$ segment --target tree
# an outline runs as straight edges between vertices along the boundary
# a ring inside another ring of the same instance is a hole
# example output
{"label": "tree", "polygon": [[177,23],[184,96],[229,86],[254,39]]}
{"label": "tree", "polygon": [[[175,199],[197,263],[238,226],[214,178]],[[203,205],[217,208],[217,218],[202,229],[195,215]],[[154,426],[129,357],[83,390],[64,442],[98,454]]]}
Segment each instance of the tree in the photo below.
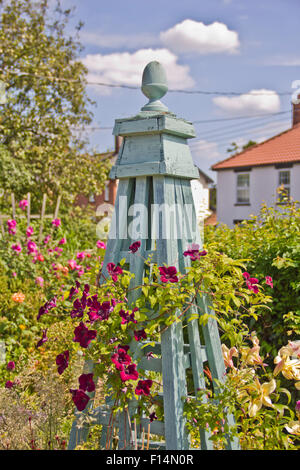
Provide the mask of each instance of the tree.
{"label": "tree", "polygon": [[6,1],[0,0],[0,82],[4,83],[6,88],[6,99],[0,101],[0,188],[7,192],[15,192],[17,197],[21,198],[29,191],[35,199],[40,199],[41,192],[45,192],[52,201],[59,194],[63,195],[63,200],[71,202],[79,192],[87,194],[102,191],[110,162],[99,161],[95,153],[87,151],[88,142],[81,131],[91,121],[92,115],[89,108],[92,104],[85,92],[87,70],[78,58],[82,48],[78,40],[78,33],[83,24],[77,26],[72,37],[65,33],[72,13],[71,9],[63,11],[58,3],[54,9],[50,8],[48,0],[14,0]]}
{"label": "tree", "polygon": [[233,155],[234,155],[244,150],[245,150],[250,147],[257,144],[255,141],[249,140],[246,144],[241,147],[239,147],[239,145],[234,142],[231,143],[231,148],[229,148],[228,147],[227,152],[232,154]]}

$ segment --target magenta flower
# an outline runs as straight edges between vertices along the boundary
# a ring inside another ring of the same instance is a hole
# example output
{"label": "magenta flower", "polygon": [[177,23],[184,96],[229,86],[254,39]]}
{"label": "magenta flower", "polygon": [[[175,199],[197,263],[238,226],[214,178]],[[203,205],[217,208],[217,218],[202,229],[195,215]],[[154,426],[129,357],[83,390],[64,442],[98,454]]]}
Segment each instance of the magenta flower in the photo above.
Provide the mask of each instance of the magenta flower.
{"label": "magenta flower", "polygon": [[56,301],[57,300],[55,296],[52,300],[48,301],[42,306],[40,307],[39,312],[37,317],[37,321],[43,315],[48,313],[50,309],[51,309],[57,306]]}
{"label": "magenta flower", "polygon": [[84,259],[85,257],[85,252],[78,252],[76,257],[78,258],[76,259]]}
{"label": "magenta flower", "polygon": [[82,390],[74,390],[70,389],[70,391],[72,395],[72,399],[78,411],[83,411],[86,407],[90,399],[88,395]]}
{"label": "magenta flower", "polygon": [[300,414],[300,401],[299,399],[296,403],[296,405],[295,409],[297,414]]}
{"label": "magenta flower", "polygon": [[137,379],[139,375],[136,369],[136,364],[129,364],[126,368],[120,371],[120,377],[123,383],[124,382],[130,380],[137,380]]}
{"label": "magenta flower", "polygon": [[188,250],[183,253],[184,256],[189,256],[193,262],[194,261],[201,258],[201,256],[205,256],[207,253],[206,249],[200,252],[199,249],[200,248],[198,244],[192,244],[189,248],[188,246]]}
{"label": "magenta flower", "polygon": [[122,274],[123,272],[122,268],[118,266],[117,266],[113,263],[108,263],[107,266],[107,270],[108,272],[111,276],[114,282],[117,282],[118,278],[118,276]]}
{"label": "magenta flower", "polygon": [[80,283],[78,281],[74,281],[76,282],[76,287],[71,287],[69,295],[68,300],[71,300],[73,296],[77,294],[79,291]]}
{"label": "magenta flower", "polygon": [[68,366],[69,364],[69,351],[67,350],[62,353],[56,356],[56,363],[58,367],[58,373],[61,375]]}
{"label": "magenta flower", "polygon": [[131,322],[136,323],[137,323],[137,321],[134,316],[134,312],[138,310],[137,308],[133,308],[131,315],[128,311],[126,312],[122,308],[119,312],[120,317],[121,315],[122,321],[121,319],[121,324],[127,324]]}
{"label": "magenta flower", "polygon": [[89,299],[88,300],[88,305],[90,308],[88,312],[89,317],[92,322],[98,320],[106,320],[109,318],[110,314],[113,310],[113,307],[109,301],[105,301],[101,304],[99,303],[97,299],[97,295],[96,295]]}
{"label": "magenta flower", "polygon": [[86,295],[83,294],[81,298],[82,299],[76,299],[73,303],[73,309],[70,314],[71,318],[79,318],[83,317],[84,311],[87,305],[87,299]]}
{"label": "magenta flower", "polygon": [[42,277],[38,277],[35,279],[35,283],[41,287],[43,287],[44,283],[44,279]]}
{"label": "magenta flower", "polygon": [[270,286],[272,289],[273,287],[273,280],[271,276],[267,276],[265,277],[266,281],[266,284]]}
{"label": "magenta flower", "polygon": [[8,230],[9,234],[14,235],[16,232],[16,227],[17,223],[16,220],[12,219],[11,219],[7,221]]}
{"label": "magenta flower", "polygon": [[28,253],[31,254],[37,254],[37,245],[32,241],[28,241],[27,245]]}
{"label": "magenta flower", "polygon": [[9,389],[13,387],[14,386],[14,382],[13,382],[9,380],[5,383],[5,388]]}
{"label": "magenta flower", "polygon": [[7,370],[11,370],[11,371],[15,369],[15,362],[13,361],[9,361],[11,362],[8,362],[7,366]]}
{"label": "magenta flower", "polygon": [[141,242],[139,241],[137,241],[133,243],[129,246],[129,250],[133,253],[136,253],[140,247],[141,246]]}
{"label": "magenta flower", "polygon": [[27,238],[28,238],[33,235],[34,231],[33,227],[29,226],[26,230],[26,234]]}
{"label": "magenta flower", "polygon": [[61,219],[57,218],[55,219],[53,219],[51,223],[56,227],[59,227],[61,224]]}
{"label": "magenta flower", "polygon": [[153,382],[149,379],[145,380],[139,380],[139,381],[135,390],[135,392],[138,396],[139,395],[149,396],[151,387]]}
{"label": "magenta flower", "polygon": [[97,330],[90,330],[83,324],[85,323],[80,322],[80,324],[75,328],[74,332],[75,336],[73,339],[74,342],[79,342],[80,346],[84,348],[87,348],[91,341],[96,338],[97,334]]}
{"label": "magenta flower", "polygon": [[22,248],[20,244],[14,244],[10,247],[18,254],[22,251]]}
{"label": "magenta flower", "polygon": [[73,270],[77,268],[77,264],[75,260],[69,260],[68,262],[68,266],[71,267],[69,268]]}
{"label": "magenta flower", "polygon": [[44,343],[48,341],[47,334],[47,329],[44,329],[42,333],[42,337],[38,342],[36,346],[38,348]]}
{"label": "magenta flower", "polygon": [[80,390],[89,392],[93,392],[95,389],[95,384],[93,380],[93,373],[88,373],[90,374],[82,374],[79,378],[79,380]]}
{"label": "magenta flower", "polygon": [[19,203],[19,207],[23,210],[25,210],[28,205],[28,201],[25,199],[21,200]]}
{"label": "magenta flower", "polygon": [[134,336],[136,340],[136,341],[140,341],[142,339],[146,339],[147,337],[147,335],[144,329],[143,329],[136,331],[135,329],[134,334]]}
{"label": "magenta flower", "polygon": [[127,350],[123,348],[119,347],[117,351],[117,352],[112,355],[111,360],[115,365],[117,370],[121,371],[124,370],[124,366],[126,366],[130,364],[132,359],[131,358],[127,353]]}
{"label": "magenta flower", "polygon": [[161,281],[165,283],[170,282],[174,283],[178,282],[178,277],[176,276],[177,272],[177,271],[176,267],[172,266],[168,267],[159,267],[159,269],[161,276]]}
{"label": "magenta flower", "polygon": [[99,249],[106,249],[106,244],[103,242],[99,240],[98,240],[96,244]]}
{"label": "magenta flower", "polygon": [[257,280],[259,279],[250,277],[250,274],[244,271],[243,276],[245,278],[247,287],[255,293],[255,294],[259,292],[259,289],[257,285],[259,281]]}
{"label": "magenta flower", "polygon": [[63,238],[57,243],[60,245],[62,245],[66,243],[66,239],[64,238]]}
{"label": "magenta flower", "polygon": [[48,235],[44,238],[44,242],[43,240],[44,244],[47,244],[51,238],[51,237],[52,236]]}

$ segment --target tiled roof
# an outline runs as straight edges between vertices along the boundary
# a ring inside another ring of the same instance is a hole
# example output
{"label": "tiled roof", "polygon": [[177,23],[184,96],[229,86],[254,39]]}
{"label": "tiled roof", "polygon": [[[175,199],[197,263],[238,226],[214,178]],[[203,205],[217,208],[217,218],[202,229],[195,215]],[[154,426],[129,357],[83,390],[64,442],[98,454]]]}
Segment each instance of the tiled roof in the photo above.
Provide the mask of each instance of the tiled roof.
{"label": "tiled roof", "polygon": [[281,163],[300,162],[300,124],[298,124],[293,127],[261,143],[255,145],[212,166],[212,170],[221,170],[226,169],[247,167],[276,164]]}

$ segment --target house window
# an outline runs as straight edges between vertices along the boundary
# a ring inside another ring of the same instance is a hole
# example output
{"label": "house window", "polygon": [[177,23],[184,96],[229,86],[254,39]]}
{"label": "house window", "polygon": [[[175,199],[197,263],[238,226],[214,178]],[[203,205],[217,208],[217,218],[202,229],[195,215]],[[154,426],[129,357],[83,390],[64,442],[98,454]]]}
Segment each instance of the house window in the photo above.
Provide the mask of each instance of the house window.
{"label": "house window", "polygon": [[105,187],[104,196],[104,201],[109,201],[109,183],[106,183]]}
{"label": "house window", "polygon": [[287,201],[286,200],[290,198],[290,170],[280,170],[278,174],[278,183],[280,188],[282,188],[282,189],[279,194],[279,203],[283,203]]}
{"label": "house window", "polygon": [[237,175],[237,204],[249,204],[250,202],[250,174],[248,173],[240,173],[238,174]]}

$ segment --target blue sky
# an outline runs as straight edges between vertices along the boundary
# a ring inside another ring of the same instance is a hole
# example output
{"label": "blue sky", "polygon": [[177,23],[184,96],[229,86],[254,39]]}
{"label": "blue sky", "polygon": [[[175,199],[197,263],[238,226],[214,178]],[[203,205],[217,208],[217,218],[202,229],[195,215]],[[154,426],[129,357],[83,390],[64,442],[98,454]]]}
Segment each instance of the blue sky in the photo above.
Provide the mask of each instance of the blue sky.
{"label": "blue sky", "polygon": [[[195,163],[214,179],[216,174],[210,171],[210,166],[228,156],[226,150],[234,140],[241,146],[250,139],[261,141],[291,126],[291,106],[292,82],[300,79],[300,0],[151,0],[104,1],[98,0],[62,0],[62,6],[75,6],[73,22],[84,21],[84,26],[80,35],[84,47],[81,57],[89,71],[88,81],[135,86],[140,86],[142,71],[150,60],[158,60],[165,66],[170,88],[191,91],[212,91],[220,94],[193,94],[169,92],[163,99],[164,104],[179,117],[192,121],[219,120],[214,122],[194,123],[197,137],[189,143]],[[139,89],[113,88],[88,85],[88,94],[98,104],[93,109],[94,115],[93,130],[88,130],[91,146],[101,152],[113,147],[112,127],[116,118],[135,116],[147,100]],[[106,126],[111,129],[94,129]],[[239,118],[249,116],[246,120]]]}

